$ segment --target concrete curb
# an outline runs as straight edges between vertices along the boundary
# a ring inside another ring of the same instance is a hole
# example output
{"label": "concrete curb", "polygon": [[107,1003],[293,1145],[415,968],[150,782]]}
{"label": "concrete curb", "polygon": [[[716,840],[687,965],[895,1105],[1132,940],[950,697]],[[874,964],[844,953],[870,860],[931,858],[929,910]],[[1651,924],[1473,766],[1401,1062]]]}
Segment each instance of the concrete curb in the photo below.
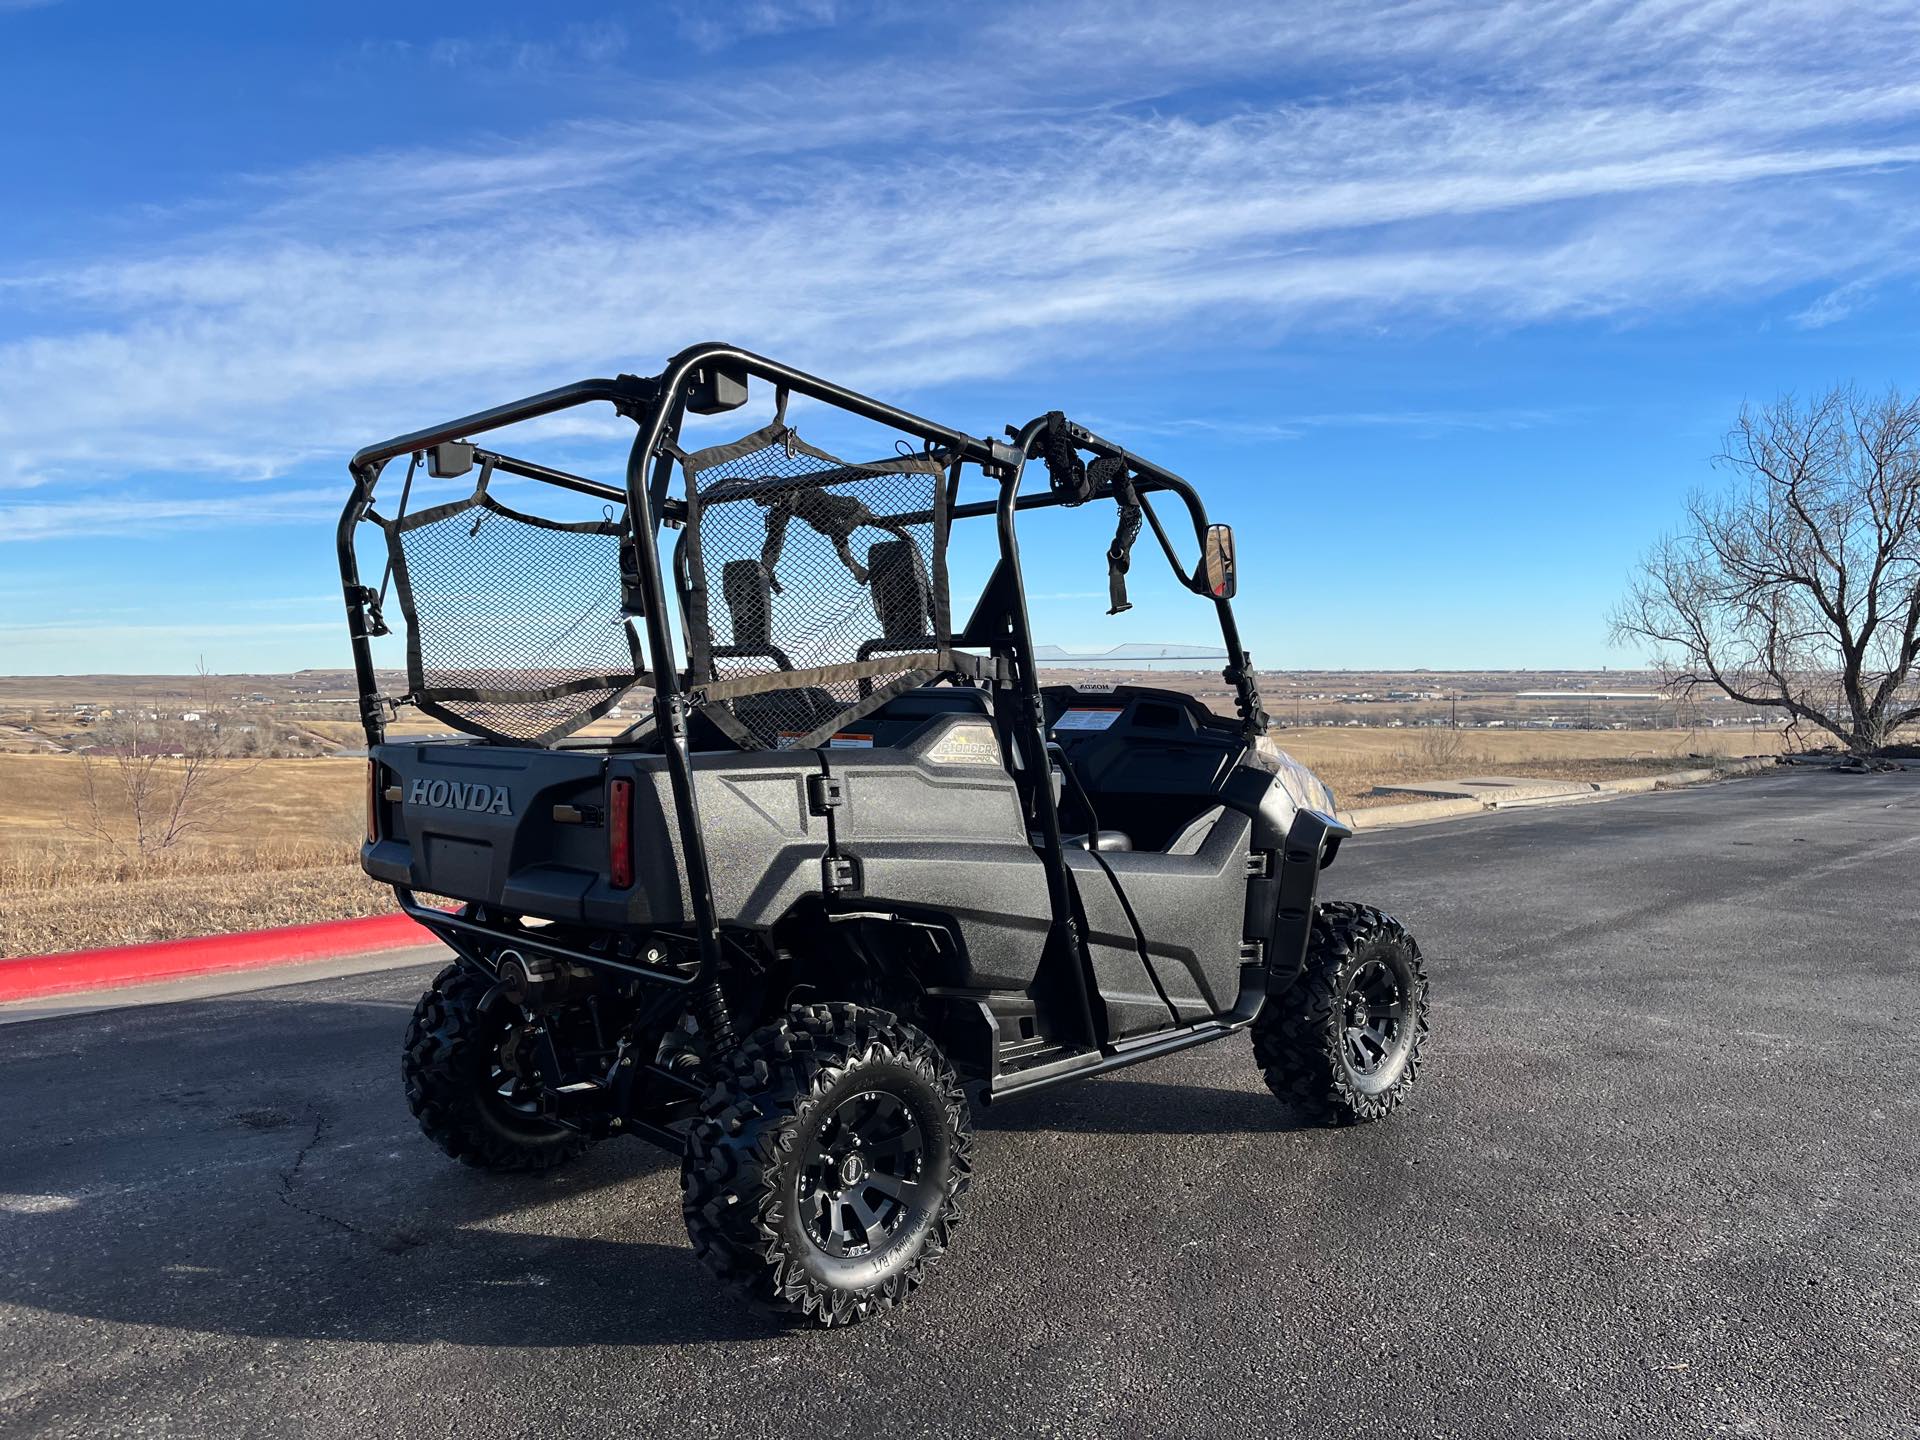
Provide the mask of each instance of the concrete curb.
{"label": "concrete curb", "polygon": [[1481,800],[1469,798],[1441,799],[1367,808],[1351,812],[1356,831],[1366,831],[1454,818],[1482,812],[1491,807]]}
{"label": "concrete curb", "polygon": [[[1649,793],[1660,787],[1661,783],[1670,778],[1666,776],[1648,776],[1610,782],[1606,786],[1611,793],[1624,795],[1631,794]],[[1690,772],[1672,772],[1677,775]]]}
{"label": "concrete curb", "polygon": [[0,1003],[162,982],[215,973],[252,970],[329,958],[421,946],[432,942],[432,936],[408,916],[393,914],[363,918],[65,953],[0,959]]}
{"label": "concrete curb", "polygon": [[250,970],[222,971],[156,982],[0,1002],[0,1026],[141,1007],[222,998],[349,976],[446,963],[449,953],[443,945],[436,943],[324,959],[296,961]]}
{"label": "concrete curb", "polygon": [[1493,799],[1468,798],[1426,801],[1368,808],[1351,812],[1356,830],[1365,832],[1444,820],[1499,809],[1538,808],[1587,803],[1619,796],[1679,788],[1758,772],[1778,765],[1773,757],[1739,759],[1722,766],[1674,771],[1656,775],[1609,782],[1589,782],[1590,789],[1557,796],[1533,797],[1503,802]]}

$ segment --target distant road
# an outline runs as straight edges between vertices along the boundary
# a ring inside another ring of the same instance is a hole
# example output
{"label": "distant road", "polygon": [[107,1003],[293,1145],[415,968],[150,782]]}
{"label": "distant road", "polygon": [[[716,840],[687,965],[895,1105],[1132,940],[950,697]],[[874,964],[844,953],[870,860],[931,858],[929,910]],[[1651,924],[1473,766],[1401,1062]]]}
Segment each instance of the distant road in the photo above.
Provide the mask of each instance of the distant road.
{"label": "distant road", "polygon": [[30,752],[41,752],[59,754],[70,753],[70,747],[41,734],[18,726],[0,724],[0,744],[12,749],[23,746]]}
{"label": "distant road", "polygon": [[1433,1058],[1413,1110],[1353,1133],[1298,1129],[1262,1088],[1243,1043],[1234,1040],[981,1116],[973,1206],[955,1250],[909,1311],[848,1334],[773,1331],[722,1296],[685,1247],[671,1162],[633,1142],[605,1145],[557,1179],[504,1181],[447,1163],[416,1133],[398,1092],[398,1041],[424,968],[0,1030],[0,1435],[421,1436],[783,1435],[1908,1436],[1920,1411],[1920,1104],[1914,877],[1920,870],[1920,777],[1783,772],[1721,786],[1358,837],[1328,874],[1332,895],[1370,898],[1402,914],[1436,959]]}

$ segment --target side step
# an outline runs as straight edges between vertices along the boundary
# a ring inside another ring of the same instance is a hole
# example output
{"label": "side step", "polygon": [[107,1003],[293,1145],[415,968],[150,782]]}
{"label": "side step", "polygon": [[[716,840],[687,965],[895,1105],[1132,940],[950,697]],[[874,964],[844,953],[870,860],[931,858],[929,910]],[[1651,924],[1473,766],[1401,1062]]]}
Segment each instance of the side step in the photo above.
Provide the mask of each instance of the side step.
{"label": "side step", "polygon": [[992,1104],[1017,1095],[1033,1093],[1070,1080],[1084,1078],[1164,1056],[1237,1033],[1251,1021],[1206,1020],[1190,1026],[1123,1041],[1100,1050],[1081,1051],[1053,1061],[995,1077],[981,1092],[982,1103]]}

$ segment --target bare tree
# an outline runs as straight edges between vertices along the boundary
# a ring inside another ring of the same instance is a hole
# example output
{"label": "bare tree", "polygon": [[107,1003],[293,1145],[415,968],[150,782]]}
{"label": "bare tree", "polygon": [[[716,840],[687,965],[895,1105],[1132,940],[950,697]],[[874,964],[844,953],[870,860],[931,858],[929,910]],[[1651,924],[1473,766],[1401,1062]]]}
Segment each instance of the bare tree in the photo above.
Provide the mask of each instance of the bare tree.
{"label": "bare tree", "polygon": [[1446,772],[1464,758],[1465,746],[1464,732],[1454,725],[1428,727],[1421,730],[1419,738],[1419,754],[1428,766]]}
{"label": "bare tree", "polygon": [[229,783],[253,766],[237,758],[233,729],[219,705],[213,678],[201,662],[192,703],[174,712],[131,704],[114,707],[114,714],[97,726],[98,744],[81,754],[81,803],[70,827],[120,853],[142,858],[168,851],[214,824],[230,807]]}
{"label": "bare tree", "polygon": [[1895,390],[1873,400],[1840,386],[1804,406],[1788,396],[1763,409],[1744,408],[1717,461],[1736,476],[1726,490],[1690,496],[1685,528],[1655,545],[1611,622],[1615,643],[1646,642],[1669,685],[1682,697],[1701,685],[1716,688],[1739,702],[1780,711],[1788,725],[1824,731],[1858,754],[1879,749],[1901,725],[1920,720],[1916,665],[1920,657],[1920,399],[1906,400]]}

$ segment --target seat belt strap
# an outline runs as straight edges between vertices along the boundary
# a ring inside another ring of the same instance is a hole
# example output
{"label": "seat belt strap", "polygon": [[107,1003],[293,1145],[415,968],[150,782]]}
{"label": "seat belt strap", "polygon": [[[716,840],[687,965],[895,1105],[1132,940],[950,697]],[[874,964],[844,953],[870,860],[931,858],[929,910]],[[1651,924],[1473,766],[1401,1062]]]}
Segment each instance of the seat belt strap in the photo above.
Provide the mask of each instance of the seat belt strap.
{"label": "seat belt strap", "polygon": [[1131,478],[1123,468],[1115,482],[1115,494],[1119,512],[1115,536],[1108,552],[1110,615],[1116,615],[1131,609],[1126,579],[1130,566],[1132,549],[1142,528],[1143,510],[1134,491]]}

